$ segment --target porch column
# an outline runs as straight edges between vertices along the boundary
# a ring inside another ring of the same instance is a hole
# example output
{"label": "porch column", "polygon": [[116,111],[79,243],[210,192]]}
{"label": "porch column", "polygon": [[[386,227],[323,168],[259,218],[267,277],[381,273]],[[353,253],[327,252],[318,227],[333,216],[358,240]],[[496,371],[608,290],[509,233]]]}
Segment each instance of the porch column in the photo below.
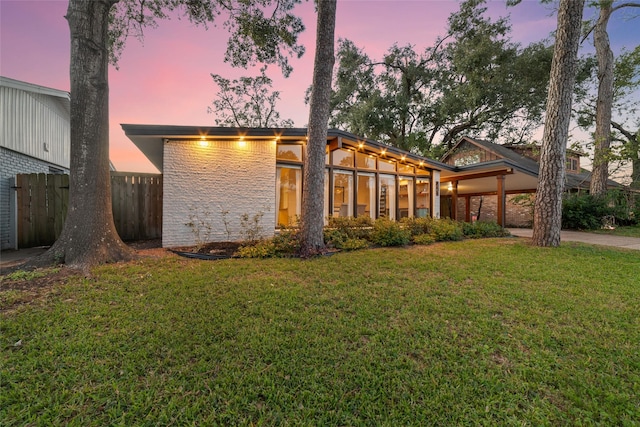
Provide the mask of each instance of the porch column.
{"label": "porch column", "polygon": [[465,196],[465,222],[471,222],[471,217],[470,200],[470,196],[468,195]]}
{"label": "porch column", "polygon": [[452,181],[451,184],[452,184],[451,195],[451,219],[453,220],[457,220],[457,211],[458,189],[458,181]]}
{"label": "porch column", "polygon": [[504,227],[506,222],[506,204],[505,181],[505,175],[498,175],[497,178],[497,219],[498,225]]}

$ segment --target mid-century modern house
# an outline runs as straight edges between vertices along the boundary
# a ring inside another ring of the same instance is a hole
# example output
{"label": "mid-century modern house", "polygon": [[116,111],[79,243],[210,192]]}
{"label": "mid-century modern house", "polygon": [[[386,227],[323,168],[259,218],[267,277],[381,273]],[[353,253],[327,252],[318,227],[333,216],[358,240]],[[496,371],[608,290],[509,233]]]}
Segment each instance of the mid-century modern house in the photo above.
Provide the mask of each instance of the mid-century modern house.
{"label": "mid-century modern house", "polygon": [[70,164],[70,96],[68,92],[36,85],[4,77],[0,77],[0,152],[0,250],[17,248],[15,193],[12,182],[16,174],[31,173],[68,173]]}
{"label": "mid-century modern house", "polygon": [[[258,217],[265,236],[272,235],[279,226],[296,224],[301,213],[304,147],[308,130],[300,128],[238,128],[122,124],[125,133],[163,175],[163,206],[162,239],[164,247],[192,245],[204,232],[208,241],[237,240],[242,232],[241,216]],[[537,168],[524,157],[518,161],[502,156],[488,158],[464,149],[466,143],[473,145],[474,140],[463,138],[458,145],[458,152],[439,162],[342,131],[330,129],[327,136],[324,201],[325,216],[345,216],[399,219],[405,217],[445,216],[472,222],[477,197],[485,198],[485,214],[491,202],[494,206],[494,213],[480,218],[507,226],[507,199],[509,195],[525,193],[535,190],[537,181]]]}

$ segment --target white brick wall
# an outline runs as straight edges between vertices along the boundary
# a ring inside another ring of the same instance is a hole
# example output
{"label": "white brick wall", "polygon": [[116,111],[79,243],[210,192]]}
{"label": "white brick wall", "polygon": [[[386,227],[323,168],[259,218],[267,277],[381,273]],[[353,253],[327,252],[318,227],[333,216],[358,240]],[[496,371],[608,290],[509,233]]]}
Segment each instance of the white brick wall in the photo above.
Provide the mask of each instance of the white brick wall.
{"label": "white brick wall", "polygon": [[[259,140],[253,141],[221,140],[208,142],[207,146],[201,146],[199,141],[169,141],[164,144],[163,220],[162,247],[189,246],[201,241],[237,241],[243,239],[241,221],[242,214],[247,214],[251,217],[262,212],[263,216],[259,224],[263,229],[263,237],[274,236],[275,225],[276,142]],[[193,220],[200,224],[191,228],[186,224]],[[200,237],[196,237],[195,229],[199,229]]]}

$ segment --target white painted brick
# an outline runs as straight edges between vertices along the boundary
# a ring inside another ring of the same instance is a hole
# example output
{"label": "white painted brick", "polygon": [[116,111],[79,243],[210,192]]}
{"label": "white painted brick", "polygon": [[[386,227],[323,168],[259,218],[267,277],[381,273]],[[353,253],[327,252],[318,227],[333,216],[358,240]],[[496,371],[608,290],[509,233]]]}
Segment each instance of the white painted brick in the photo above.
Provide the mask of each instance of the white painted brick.
{"label": "white painted brick", "polygon": [[[238,141],[208,141],[208,146],[202,148],[197,141],[170,141],[164,144],[163,220],[162,247],[189,246],[198,243],[193,227],[187,225],[193,215],[208,225],[199,227],[201,241],[242,241],[241,215],[247,214],[252,218],[255,214],[264,213],[260,223],[263,229],[263,237],[273,237],[275,226],[276,141],[246,141],[242,147]],[[229,212],[223,216],[223,211]]]}

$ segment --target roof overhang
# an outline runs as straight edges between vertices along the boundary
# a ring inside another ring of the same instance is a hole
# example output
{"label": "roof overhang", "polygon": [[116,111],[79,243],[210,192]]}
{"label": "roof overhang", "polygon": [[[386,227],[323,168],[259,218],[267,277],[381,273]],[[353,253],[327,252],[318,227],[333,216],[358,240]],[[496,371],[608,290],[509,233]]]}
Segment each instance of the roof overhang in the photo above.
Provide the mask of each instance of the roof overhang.
{"label": "roof overhang", "polygon": [[[506,192],[511,193],[536,191],[538,176],[537,171],[532,171],[506,159],[493,161],[476,164],[460,167],[456,167],[454,171],[443,171],[441,174],[441,182],[445,183],[452,182],[457,182],[457,189],[458,195],[491,194],[496,194],[497,186],[496,180],[501,176],[505,177],[504,187]],[[443,195],[447,195],[450,191],[448,186],[442,185]]]}
{"label": "roof overhang", "polygon": [[[250,138],[254,139],[299,141],[307,138],[307,128],[245,128],[223,127],[179,126],[128,124],[121,124],[122,128],[127,136],[142,152],[161,173],[163,169],[163,145],[166,140],[187,140],[212,138],[221,139]],[[362,138],[348,132],[335,129],[328,129],[327,140],[332,149],[342,148],[361,149],[385,158],[402,161],[409,161],[427,169],[453,171],[453,167],[432,159],[417,155],[370,139]]]}

